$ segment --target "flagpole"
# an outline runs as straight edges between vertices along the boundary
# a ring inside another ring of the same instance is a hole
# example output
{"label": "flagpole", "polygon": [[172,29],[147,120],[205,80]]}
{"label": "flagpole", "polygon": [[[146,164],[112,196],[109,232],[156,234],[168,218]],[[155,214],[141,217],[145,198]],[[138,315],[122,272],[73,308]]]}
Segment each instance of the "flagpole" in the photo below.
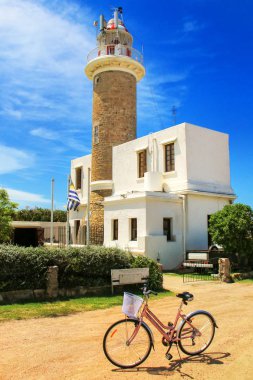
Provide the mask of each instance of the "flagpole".
{"label": "flagpole", "polygon": [[[69,245],[69,211],[67,206],[67,215],[66,230],[66,247],[70,246]],[[71,179],[70,175],[68,175],[67,186],[67,201],[68,199],[69,194],[70,182],[70,177]]]}
{"label": "flagpole", "polygon": [[52,178],[51,183],[51,214],[50,231],[50,244],[53,245],[53,221],[54,205],[54,178]]}
{"label": "flagpole", "polygon": [[92,169],[88,168],[88,186],[87,203],[87,230],[86,243],[88,247],[90,243],[90,174],[91,170]]}

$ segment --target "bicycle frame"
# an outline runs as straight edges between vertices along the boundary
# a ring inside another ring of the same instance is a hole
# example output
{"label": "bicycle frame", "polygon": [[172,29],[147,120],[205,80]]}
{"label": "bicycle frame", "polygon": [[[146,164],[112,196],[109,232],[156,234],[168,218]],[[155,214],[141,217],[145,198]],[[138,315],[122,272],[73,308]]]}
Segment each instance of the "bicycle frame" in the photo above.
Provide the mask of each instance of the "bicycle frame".
{"label": "bicycle frame", "polygon": [[[180,318],[185,321],[187,316],[186,315],[182,313],[182,309],[183,303],[182,301],[178,309],[174,323],[171,326],[167,325],[167,326],[163,324],[149,308],[146,300],[145,303],[141,312],[140,316],[141,317],[137,319],[139,322],[134,331],[131,337],[127,340],[127,345],[130,345],[138,333],[139,330],[144,318],[145,318],[151,322],[154,327],[158,330],[165,340],[169,342],[171,344],[180,340],[177,336],[177,327],[178,321]],[[190,327],[194,328],[190,321],[186,320]],[[186,333],[185,333],[184,338],[185,339],[189,337]],[[200,331],[197,333],[201,335]]]}

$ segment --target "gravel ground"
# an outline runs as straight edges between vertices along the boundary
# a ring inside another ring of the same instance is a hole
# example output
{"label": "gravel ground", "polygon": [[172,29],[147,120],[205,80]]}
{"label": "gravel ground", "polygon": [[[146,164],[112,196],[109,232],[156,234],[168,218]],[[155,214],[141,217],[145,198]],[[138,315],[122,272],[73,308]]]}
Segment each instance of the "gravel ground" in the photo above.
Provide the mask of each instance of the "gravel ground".
{"label": "gravel ground", "polygon": [[[213,314],[219,327],[216,332],[213,343],[203,355],[194,357],[183,355],[181,361],[174,346],[172,350],[173,358],[170,362],[165,357],[166,347],[162,346],[160,334],[155,333],[155,351],[152,351],[149,357],[140,367],[129,370],[121,370],[112,366],[104,356],[102,348],[102,341],[104,333],[110,324],[117,320],[122,318],[121,307],[116,307],[106,310],[92,311],[64,317],[5,322],[0,324],[0,345],[1,349],[0,364],[0,380],[20,379],[24,380],[37,379],[53,380],[70,379],[113,379],[142,380],[154,378],[190,379],[205,380],[251,380],[253,368],[253,284],[229,284],[214,282],[203,282],[183,284],[182,279],[175,277],[165,277],[165,287],[174,291],[189,291],[194,294],[194,301],[189,303],[185,309],[185,313],[198,309],[205,309]],[[173,318],[176,312],[179,300],[174,297],[168,297],[157,301],[154,296],[150,302],[150,306],[164,323]]]}

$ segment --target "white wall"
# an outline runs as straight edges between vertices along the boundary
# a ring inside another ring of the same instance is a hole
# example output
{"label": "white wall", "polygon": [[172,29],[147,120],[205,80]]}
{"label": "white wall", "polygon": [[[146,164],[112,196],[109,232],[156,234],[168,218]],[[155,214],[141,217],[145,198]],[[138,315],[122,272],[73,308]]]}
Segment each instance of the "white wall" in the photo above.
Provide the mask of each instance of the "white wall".
{"label": "white wall", "polygon": [[86,155],[88,156],[83,156],[75,159],[71,161],[71,179],[74,185],[75,185],[76,181],[75,175],[76,173],[75,169],[79,167],[82,167],[82,173],[81,190],[78,190],[77,192],[82,204],[87,204],[88,184],[88,170],[91,166],[91,155]]}
{"label": "white wall", "polygon": [[86,215],[87,206],[88,184],[88,168],[91,167],[91,155],[87,155],[87,156],[80,157],[75,159],[71,161],[71,179],[74,185],[75,185],[76,181],[75,175],[76,173],[75,169],[79,167],[82,167],[82,171],[81,190],[77,190],[78,195],[81,202],[81,204],[78,208],[78,211],[75,211],[71,210],[70,213],[70,224],[73,228],[74,224],[74,220],[82,220]]}
{"label": "white wall", "polygon": [[222,209],[225,205],[229,204],[228,198],[198,195],[188,195],[186,203],[187,225],[187,229],[186,250],[204,250],[208,249],[207,216],[212,214]]}
{"label": "white wall", "polygon": [[187,173],[188,181],[187,188],[191,189],[224,193],[233,193],[230,183],[229,143],[227,134],[196,126],[190,124],[186,124],[186,151]]}
{"label": "white wall", "polygon": [[[158,254],[165,269],[173,269],[179,265],[183,259],[182,215],[182,201],[175,197],[173,198],[167,195],[159,196],[155,194],[142,193],[140,194],[129,195],[129,198],[115,197],[106,198],[105,207],[105,246],[117,246],[124,249],[129,249],[134,253],[144,254],[149,257],[157,260]],[[174,241],[168,241],[163,234],[163,218],[172,218],[173,224],[172,232],[174,237]],[[138,236],[137,241],[130,241],[130,218],[137,218],[137,226]],[[118,241],[112,241],[112,219],[118,219]]]}
{"label": "white wall", "polygon": [[[106,201],[105,204],[104,221],[105,219],[104,228],[104,244],[107,246],[117,246],[123,249],[132,249],[135,251],[141,250],[138,246],[138,241],[130,241],[130,218],[137,218],[137,226],[138,236],[144,236],[146,229],[146,215],[145,198],[140,199],[121,199],[112,202]],[[118,235],[119,239],[116,241],[112,240],[112,219],[118,219]]]}
{"label": "white wall", "polygon": [[[187,179],[186,174],[186,158],[185,135],[185,123],[154,133],[115,147],[113,149],[113,171],[114,193],[119,194],[134,190],[135,191],[144,191],[144,182],[143,178],[138,178],[138,174],[137,169],[138,165],[137,152],[146,148],[148,152],[147,163],[147,170],[151,171],[154,169],[163,173],[163,182],[166,188],[165,190],[169,191],[177,189],[179,183],[186,183]],[[168,173],[164,173],[164,145],[170,142],[175,142],[175,171]]]}
{"label": "white wall", "polygon": [[[148,153],[147,166],[147,171],[157,170],[162,173],[162,189],[167,192],[177,192],[187,190],[207,191],[221,193],[234,194],[230,184],[230,169],[229,156],[228,135],[223,133],[185,123],[180,124],[118,146],[113,148],[113,171],[114,193],[119,194],[129,191],[145,191],[143,178],[138,178],[137,168],[138,164],[137,154],[139,150],[147,149]],[[174,142],[175,150],[175,171],[165,173],[164,160],[164,144]]]}
{"label": "white wall", "polygon": [[[156,260],[159,251],[160,260],[165,269],[174,269],[180,265],[183,260],[184,255],[183,248],[183,227],[182,200],[176,199],[170,199],[165,197],[162,199],[148,198],[147,205],[146,223],[147,223],[145,247],[146,255]],[[172,218],[172,229],[173,241],[167,241],[166,237],[163,234],[163,218]]]}

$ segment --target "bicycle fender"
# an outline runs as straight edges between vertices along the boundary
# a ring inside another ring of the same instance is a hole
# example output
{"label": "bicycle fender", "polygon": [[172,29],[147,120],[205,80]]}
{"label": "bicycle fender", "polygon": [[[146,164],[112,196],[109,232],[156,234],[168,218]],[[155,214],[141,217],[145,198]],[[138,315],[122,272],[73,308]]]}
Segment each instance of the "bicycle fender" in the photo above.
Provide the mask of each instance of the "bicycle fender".
{"label": "bicycle fender", "polygon": [[[217,324],[213,316],[208,311],[202,310],[197,310],[195,311],[190,313],[186,315],[185,319],[191,318],[195,315],[199,313],[201,313],[209,316],[214,323],[214,325],[217,329],[218,328]],[[184,319],[180,322],[179,329],[178,327],[177,332],[179,332],[181,328],[183,323],[184,323]]]}
{"label": "bicycle fender", "polygon": [[[141,325],[145,326],[145,328],[149,331],[152,341],[152,346],[154,350],[154,336],[152,331],[148,325],[143,321],[142,320]],[[139,323],[139,319],[132,318],[132,319],[138,321]]]}
{"label": "bicycle fender", "polygon": [[152,346],[154,350],[154,336],[152,331],[148,325],[147,325],[143,320],[141,324],[145,326],[149,332],[151,336],[152,342]]}

